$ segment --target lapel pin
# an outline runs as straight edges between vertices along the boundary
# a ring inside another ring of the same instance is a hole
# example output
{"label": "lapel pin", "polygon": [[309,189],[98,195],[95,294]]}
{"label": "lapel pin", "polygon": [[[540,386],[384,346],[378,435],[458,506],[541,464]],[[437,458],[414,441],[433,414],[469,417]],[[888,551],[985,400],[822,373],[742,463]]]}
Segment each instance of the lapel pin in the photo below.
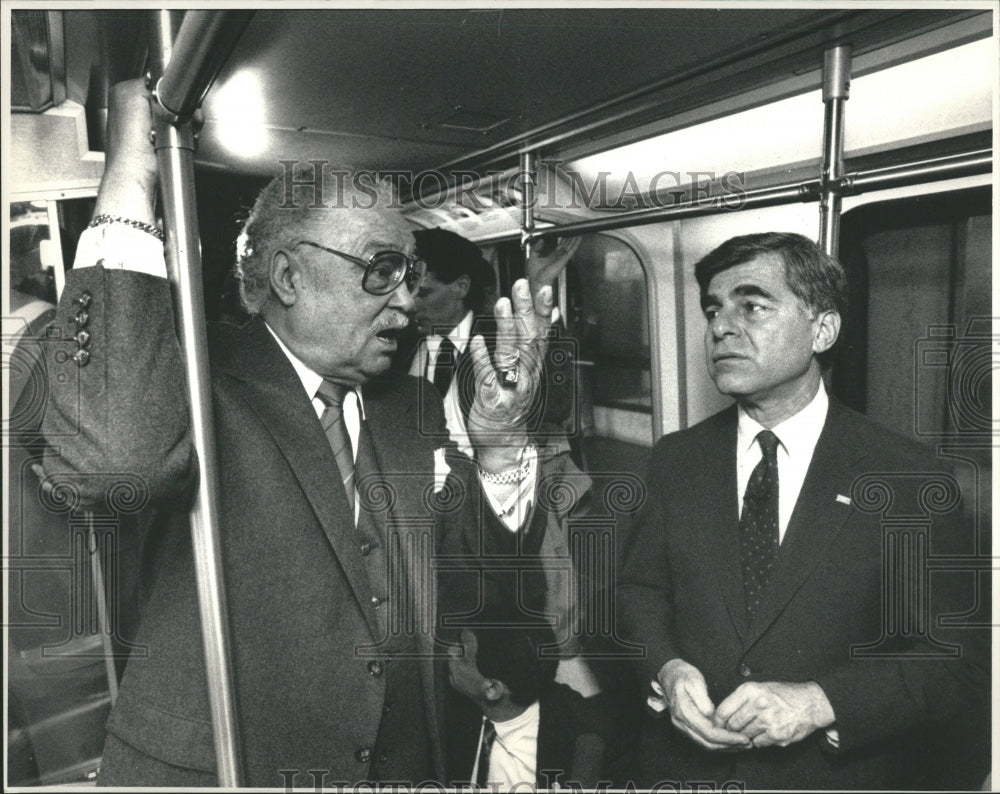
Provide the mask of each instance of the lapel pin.
{"label": "lapel pin", "polygon": [[851,505],[851,498],[842,494],[837,494],[836,499],[837,502],[847,505]]}

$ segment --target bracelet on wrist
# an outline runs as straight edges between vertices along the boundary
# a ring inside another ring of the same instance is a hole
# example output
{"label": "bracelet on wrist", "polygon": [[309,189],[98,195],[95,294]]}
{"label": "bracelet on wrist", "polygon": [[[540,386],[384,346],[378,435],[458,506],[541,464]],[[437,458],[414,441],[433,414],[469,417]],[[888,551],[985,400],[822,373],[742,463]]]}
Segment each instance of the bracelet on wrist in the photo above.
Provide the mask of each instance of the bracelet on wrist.
{"label": "bracelet on wrist", "polygon": [[165,235],[158,227],[144,222],[112,214],[98,214],[89,223],[87,228],[92,228],[104,225],[113,224],[120,224],[128,226],[144,232],[153,236],[161,242],[165,241]]}

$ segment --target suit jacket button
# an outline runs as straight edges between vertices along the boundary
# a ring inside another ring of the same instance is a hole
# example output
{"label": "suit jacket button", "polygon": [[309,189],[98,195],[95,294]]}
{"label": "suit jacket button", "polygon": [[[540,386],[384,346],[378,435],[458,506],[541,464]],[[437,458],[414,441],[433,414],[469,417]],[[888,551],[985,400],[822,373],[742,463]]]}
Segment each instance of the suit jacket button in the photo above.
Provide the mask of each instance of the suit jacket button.
{"label": "suit jacket button", "polygon": [[84,347],[88,345],[90,340],[90,334],[85,330],[81,329],[76,333],[74,338],[79,346]]}
{"label": "suit jacket button", "polygon": [[89,321],[89,315],[87,311],[80,309],[73,318],[71,318],[75,325],[79,328],[86,326]]}
{"label": "suit jacket button", "polygon": [[88,308],[92,300],[92,296],[90,292],[84,289],[79,296],[73,299],[73,304],[77,305],[84,309]]}
{"label": "suit jacket button", "polygon": [[372,757],[372,750],[368,747],[361,747],[356,750],[355,757],[358,762],[363,763],[368,763]]}
{"label": "suit jacket button", "polygon": [[371,603],[374,609],[378,609],[382,603],[382,599],[377,596],[371,596]]}
{"label": "suit jacket button", "polygon": [[367,556],[371,553],[372,549],[372,544],[367,542],[363,542],[360,547],[360,551],[363,556]]}
{"label": "suit jacket button", "polygon": [[744,678],[750,678],[752,674],[751,668],[745,663],[741,663],[738,669],[739,675]]}
{"label": "suit jacket button", "polygon": [[79,349],[71,358],[79,367],[83,367],[89,362],[90,354],[86,349]]}
{"label": "suit jacket button", "polygon": [[375,660],[368,662],[367,668],[369,673],[373,678],[377,678],[381,676],[383,672],[383,668],[380,662]]}

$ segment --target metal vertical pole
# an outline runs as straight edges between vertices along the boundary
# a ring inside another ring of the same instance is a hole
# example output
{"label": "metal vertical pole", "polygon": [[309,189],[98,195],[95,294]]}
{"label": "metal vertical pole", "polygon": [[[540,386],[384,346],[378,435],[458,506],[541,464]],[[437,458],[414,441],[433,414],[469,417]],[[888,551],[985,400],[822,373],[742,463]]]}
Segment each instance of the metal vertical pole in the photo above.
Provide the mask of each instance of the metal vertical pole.
{"label": "metal vertical pole", "polygon": [[206,331],[201,260],[194,185],[194,133],[192,115],[249,18],[226,16],[226,12],[188,12],[175,39],[170,15],[161,11],[156,18],[156,33],[164,69],[154,94],[155,136],[161,196],[167,239],[166,252],[186,370],[193,438],[199,457],[199,484],[190,517],[209,699],[219,785],[228,788],[242,785],[242,759],[232,667],[220,526],[220,492]]}
{"label": "metal vertical pole", "polygon": [[836,257],[838,249],[841,207],[840,184],[843,172],[844,109],[849,96],[851,61],[850,45],[839,45],[825,51],[823,69],[823,101],[825,105],[823,139],[823,158],[820,203],[820,246],[827,253]]}
{"label": "metal vertical pole", "polygon": [[531,250],[531,234],[534,228],[535,185],[536,181],[535,162],[535,153],[531,151],[523,151],[520,158],[520,165],[522,192],[522,216],[521,243],[526,263],[530,256]]}

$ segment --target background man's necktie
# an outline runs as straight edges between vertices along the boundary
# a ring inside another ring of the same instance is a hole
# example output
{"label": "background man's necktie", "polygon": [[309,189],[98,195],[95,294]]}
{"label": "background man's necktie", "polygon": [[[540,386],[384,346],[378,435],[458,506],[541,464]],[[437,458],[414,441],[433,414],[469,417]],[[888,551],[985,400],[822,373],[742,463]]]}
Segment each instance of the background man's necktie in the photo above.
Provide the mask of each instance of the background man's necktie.
{"label": "background man's necktie", "polygon": [[435,360],[433,380],[434,385],[443,399],[446,395],[451,384],[457,365],[458,354],[455,346],[449,337],[444,337],[439,347]]}
{"label": "background man's necktie", "polygon": [[351,510],[353,516],[355,501],[355,485],[354,481],[355,471],[353,450],[343,415],[343,402],[348,387],[324,380],[320,386],[317,393],[326,406],[321,418],[321,422],[336,459]]}
{"label": "background man's necktie", "polygon": [[740,549],[748,620],[753,623],[771,574],[779,546],[778,515],[778,473],[776,452],[779,440],[769,429],[759,432],[756,440],[762,450],[763,456],[751,474],[746,488],[740,524]]}
{"label": "background man's necktie", "polygon": [[484,732],[479,754],[477,778],[476,782],[480,786],[484,786],[487,784],[489,771],[491,750],[496,736],[496,730],[494,724],[488,720],[484,720]]}

